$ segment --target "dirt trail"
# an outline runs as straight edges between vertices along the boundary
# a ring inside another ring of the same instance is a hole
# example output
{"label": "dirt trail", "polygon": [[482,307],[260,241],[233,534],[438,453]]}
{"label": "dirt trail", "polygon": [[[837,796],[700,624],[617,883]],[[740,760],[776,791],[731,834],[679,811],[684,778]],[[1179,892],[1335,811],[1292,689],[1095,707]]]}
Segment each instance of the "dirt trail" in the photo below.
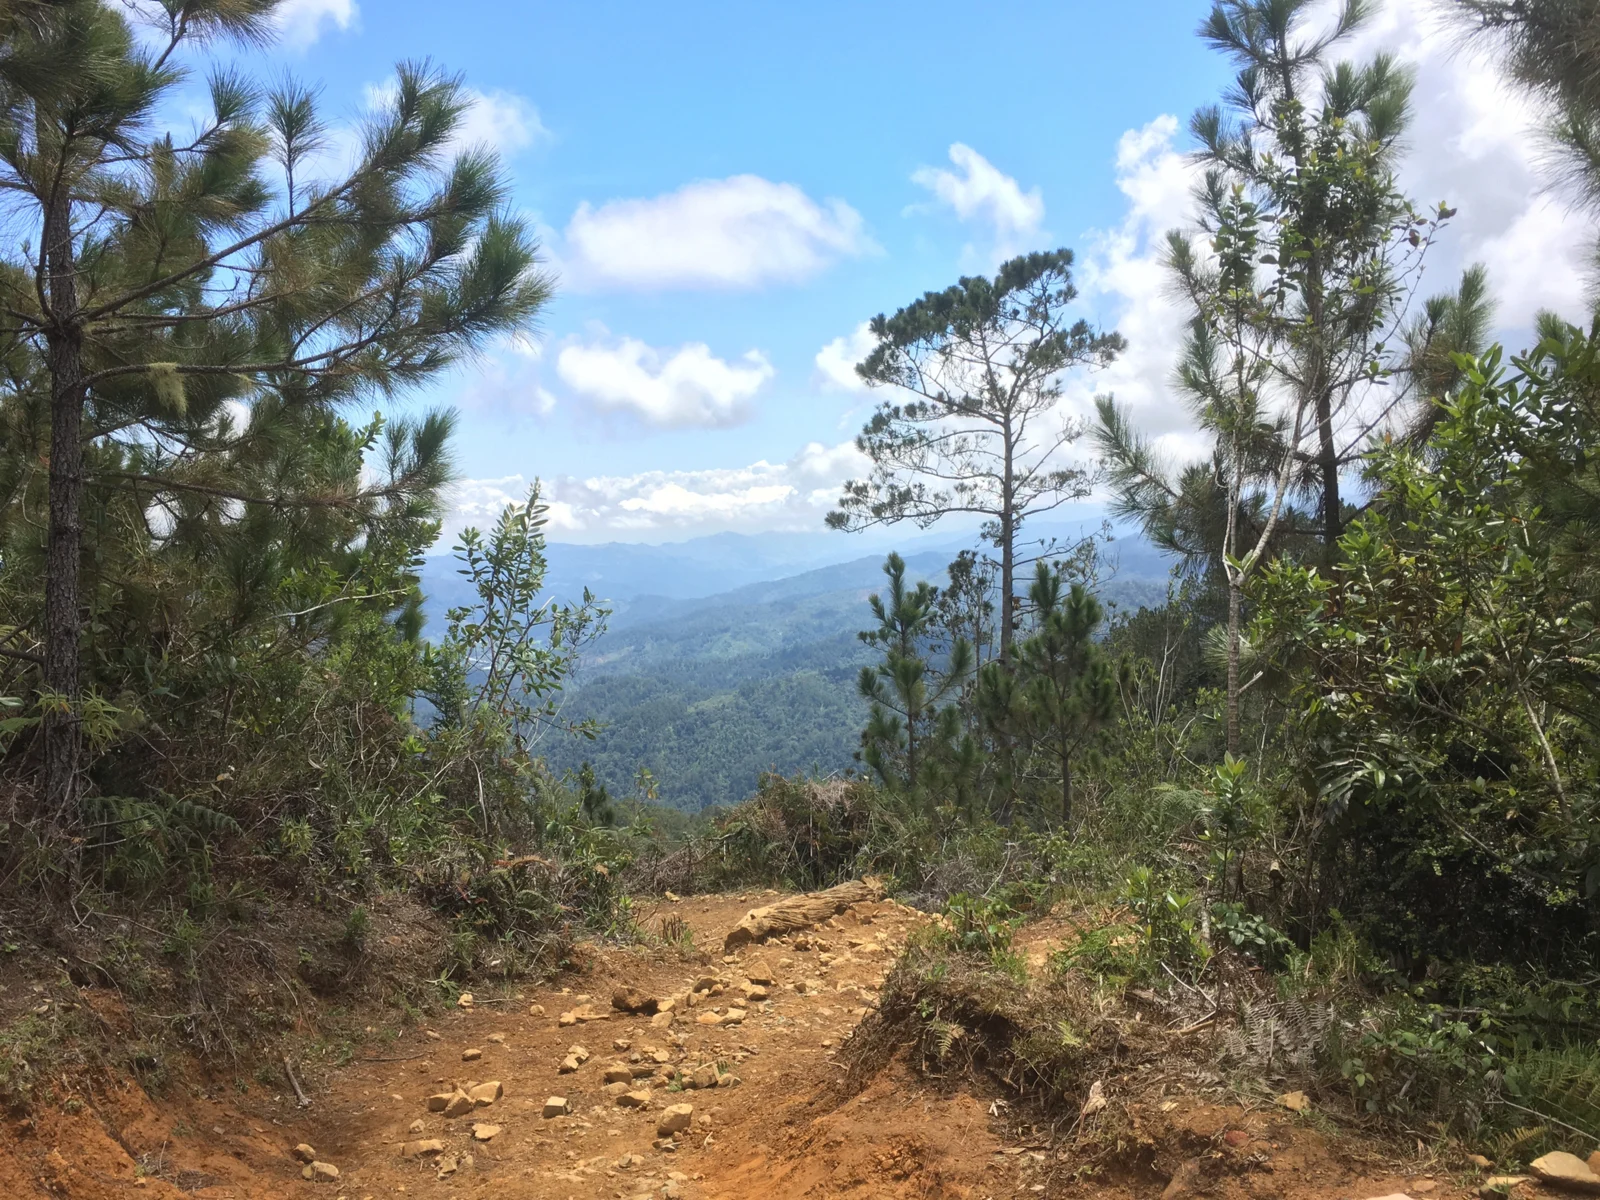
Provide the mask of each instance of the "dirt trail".
{"label": "dirt trail", "polygon": [[[478,1001],[377,1050],[368,1046],[300,1111],[291,1096],[239,1095],[221,1087],[153,1102],[133,1086],[10,1121],[0,1137],[0,1195],[26,1197],[372,1198],[402,1196],[444,1200],[681,1197],[691,1200],[742,1200],[746,1197],[970,1198],[1054,1195],[1157,1197],[1181,1167],[1197,1195],[1228,1197],[1360,1198],[1409,1190],[1417,1198],[1462,1195],[1469,1180],[1406,1174],[1325,1140],[1312,1123],[1277,1110],[1246,1112],[1183,1095],[1114,1098],[1131,1134],[1097,1173],[1074,1178],[1082,1164],[1054,1159],[1046,1146],[1023,1139],[1001,1095],[923,1081],[897,1060],[857,1096],[843,1093],[837,1050],[864,1014],[907,935],[928,918],[890,902],[862,905],[809,935],[741,950],[724,962],[720,938],[761,896],[689,898],[644,915],[682,917],[705,953],[689,956],[622,948],[602,952],[564,987],[531,989]],[[681,996],[707,975],[724,981],[720,990],[676,1011],[670,1025],[611,1010],[612,989],[628,985],[651,997]],[[427,1096],[480,1081],[499,1081],[503,1096],[455,1119],[426,1110]],[[336,1182],[304,1182],[292,1152],[303,1141],[340,1171]],[[631,1066],[629,1088],[650,1090],[644,1108],[622,1108],[606,1090],[605,1071]],[[692,1104],[691,1125],[668,1150],[658,1145],[657,1126],[667,1105]],[[669,1090],[668,1076],[716,1064],[728,1075],[715,1088]],[[774,969],[766,1000],[739,992],[755,959]],[[606,1018],[562,1027],[559,1015],[587,1004]],[[1062,927],[1039,925],[1025,947],[1037,956]],[[402,1158],[404,1142],[437,1139],[438,1153]],[[545,1117],[546,1098],[565,1096],[572,1115]],[[590,1052],[576,1071],[561,1070],[576,1045]],[[737,1024],[702,1021],[743,1011]]]}

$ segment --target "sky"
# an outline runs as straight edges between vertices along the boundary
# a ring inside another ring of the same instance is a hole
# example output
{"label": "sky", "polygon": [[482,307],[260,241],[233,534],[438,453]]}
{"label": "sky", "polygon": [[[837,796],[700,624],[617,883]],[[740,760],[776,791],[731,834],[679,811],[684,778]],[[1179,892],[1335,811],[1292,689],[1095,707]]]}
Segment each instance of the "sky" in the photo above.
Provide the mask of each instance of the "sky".
{"label": "sky", "polygon": [[[441,548],[467,523],[482,524],[541,477],[556,540],[662,542],[711,533],[818,530],[843,481],[865,473],[852,439],[877,399],[854,378],[867,320],[1026,249],[1073,248],[1084,316],[1125,334],[1129,349],[1111,369],[1069,382],[1067,413],[1086,414],[1095,393],[1112,392],[1173,457],[1199,446],[1168,383],[1180,319],[1156,257],[1159,239],[1191,218],[1188,114],[1219,97],[1230,71],[1193,33],[1208,5],[1189,0],[965,4],[909,3],[548,3],[523,0],[286,0],[280,43],[249,62],[264,75],[316,83],[329,118],[352,125],[383,93],[396,61],[427,58],[463,76],[474,102],[460,139],[497,148],[512,182],[511,204],[539,233],[557,291],[533,336],[505,342],[406,399],[408,407],[451,406],[460,412],[457,483]],[[1403,187],[1424,206],[1443,200],[1460,210],[1430,255],[1423,291],[1446,290],[1467,262],[1486,262],[1499,303],[1500,333],[1515,343],[1540,307],[1582,313],[1588,222],[1542,186],[1530,107],[1439,25],[1432,0],[1389,0],[1346,49],[1352,59],[1390,50],[1418,71]]]}

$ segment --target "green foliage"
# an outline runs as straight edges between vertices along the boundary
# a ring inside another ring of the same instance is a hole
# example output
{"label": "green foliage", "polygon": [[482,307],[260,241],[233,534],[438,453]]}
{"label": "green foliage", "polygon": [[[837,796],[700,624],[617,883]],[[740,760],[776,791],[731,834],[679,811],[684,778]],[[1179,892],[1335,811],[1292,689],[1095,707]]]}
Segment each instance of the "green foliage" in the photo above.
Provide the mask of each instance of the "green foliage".
{"label": "green foliage", "polygon": [[927,641],[936,613],[937,588],[924,581],[909,589],[905,580],[905,563],[898,554],[890,554],[883,568],[890,584],[886,596],[874,593],[869,602],[878,627],[860,633],[862,641],[882,651],[883,659],[874,667],[862,667],[858,692],[870,703],[868,723],[862,735],[862,758],[888,787],[914,795],[946,783],[959,793],[964,782],[962,766],[975,753],[970,745],[963,747],[956,706],[943,703],[957,694],[972,665],[971,644],[957,638],[941,670],[931,667],[927,657]]}
{"label": "green foliage", "polygon": [[950,897],[945,906],[945,913],[952,945],[963,953],[977,953],[993,957],[1010,949],[1018,915],[1004,902],[959,893]]}
{"label": "green foliage", "polygon": [[1025,254],[1001,264],[994,277],[964,277],[943,292],[930,292],[890,316],[878,315],[869,325],[877,344],[856,370],[869,385],[895,388],[909,396],[907,402],[883,401],[863,428],[856,445],[874,464],[869,479],[847,481],[837,510],[827,516],[829,527],[851,530],[909,519],[925,527],[954,512],[984,517],[984,535],[1000,553],[999,647],[1008,657],[1013,633],[1012,606],[1019,534],[1027,520],[1088,494],[1093,484],[1086,471],[1061,465],[1060,451],[1082,432],[1074,422],[1049,422],[1071,370],[1110,364],[1125,343],[1118,333],[1101,333],[1074,315],[1071,250]]}

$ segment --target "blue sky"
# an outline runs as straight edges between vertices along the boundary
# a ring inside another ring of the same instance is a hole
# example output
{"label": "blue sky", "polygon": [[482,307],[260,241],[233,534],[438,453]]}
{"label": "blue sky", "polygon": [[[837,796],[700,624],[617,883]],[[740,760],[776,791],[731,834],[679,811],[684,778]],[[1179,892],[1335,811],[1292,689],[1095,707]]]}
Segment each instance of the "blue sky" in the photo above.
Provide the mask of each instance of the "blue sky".
{"label": "blue sky", "polygon": [[[1186,217],[1190,170],[1182,155],[1187,114],[1220,94],[1227,66],[1193,35],[1206,5],[1188,0],[1141,0],[1136,4],[556,4],[460,0],[448,5],[392,0],[288,0],[282,42],[264,66],[320,83],[329,115],[353,122],[401,59],[426,57],[463,74],[477,101],[464,136],[498,145],[514,183],[513,204],[542,230],[559,289],[536,343],[502,347],[415,398],[459,407],[461,483],[452,524],[482,519],[540,475],[554,494],[556,536],[570,540],[666,540],[719,530],[816,529],[831,493],[862,466],[848,444],[873,399],[849,384],[860,322],[1020,250],[1067,245],[1079,251],[1085,312],[1130,337],[1129,356],[1103,378],[1076,382],[1067,402],[1081,412],[1095,389],[1113,388],[1176,455],[1194,447],[1165,383],[1176,315],[1162,287],[1152,241]],[[1464,212],[1434,267],[1441,287],[1464,260],[1485,258],[1517,329],[1536,303],[1575,304],[1571,214],[1538,193],[1521,105],[1430,26],[1426,0],[1395,0],[1351,50],[1393,49],[1420,68],[1413,190],[1423,202],[1447,198]]]}

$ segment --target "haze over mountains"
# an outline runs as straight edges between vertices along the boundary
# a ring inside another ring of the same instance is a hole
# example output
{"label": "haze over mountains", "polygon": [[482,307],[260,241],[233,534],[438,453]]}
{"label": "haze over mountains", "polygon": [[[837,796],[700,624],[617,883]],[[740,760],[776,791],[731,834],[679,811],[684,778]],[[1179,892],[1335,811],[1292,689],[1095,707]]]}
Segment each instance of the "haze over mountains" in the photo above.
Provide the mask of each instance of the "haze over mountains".
{"label": "haze over mountains", "polygon": [[[590,648],[565,700],[568,717],[598,719],[605,727],[595,740],[550,737],[542,749],[558,772],[589,763],[615,797],[631,793],[640,764],[651,770],[662,802],[688,810],[733,803],[752,792],[762,771],[838,771],[851,766],[866,708],[855,692],[855,675],[874,656],[856,634],[871,623],[867,599],[884,585],[882,565],[891,543],[839,534],[788,533],[756,536],[721,534],[668,544],[549,545],[548,594],[575,600],[586,586],[613,609],[606,633]],[[1101,597],[1114,609],[1158,603],[1164,598],[1170,562],[1137,536],[1118,536],[1102,548]],[[897,540],[911,577],[943,584],[948,563],[975,539],[959,534],[926,534]],[[431,635],[442,628],[444,610],[466,599],[468,586],[447,554],[428,558],[423,575]],[[1069,544],[1095,528],[1074,525],[1042,530]]]}

